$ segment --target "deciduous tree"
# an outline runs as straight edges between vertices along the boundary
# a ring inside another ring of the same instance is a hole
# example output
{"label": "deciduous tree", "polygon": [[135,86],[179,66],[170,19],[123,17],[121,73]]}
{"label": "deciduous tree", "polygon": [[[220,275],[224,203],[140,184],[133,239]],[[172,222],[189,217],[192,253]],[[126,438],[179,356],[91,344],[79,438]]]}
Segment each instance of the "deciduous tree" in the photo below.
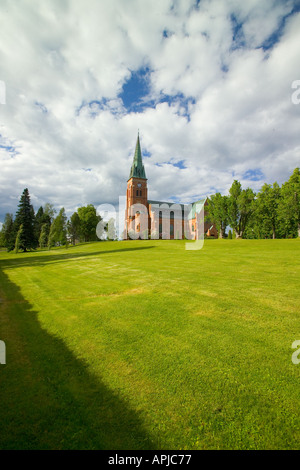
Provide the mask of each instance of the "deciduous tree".
{"label": "deciduous tree", "polygon": [[225,230],[228,224],[228,196],[223,196],[219,193],[215,193],[217,194],[211,196],[208,200],[208,204],[206,208],[207,213],[207,217],[211,222],[215,224],[217,230],[220,238],[224,238],[225,234]]}
{"label": "deciduous tree", "polygon": [[76,241],[80,239],[81,233],[81,221],[77,212],[74,212],[71,217],[67,224],[68,233],[72,241],[73,245],[75,245]]}
{"label": "deciduous tree", "polygon": [[81,233],[84,238],[84,241],[93,241],[98,240],[96,232],[96,228],[98,223],[101,219],[101,217],[97,215],[95,207],[91,203],[85,207],[79,207],[77,212],[80,220],[81,228]]}
{"label": "deciduous tree", "polygon": [[253,214],[255,207],[255,194],[251,188],[248,188],[243,190],[240,182],[235,179],[229,191],[228,204],[228,212],[229,224],[233,229],[237,238],[242,238],[245,230]]}
{"label": "deciduous tree", "polygon": [[291,176],[287,182],[282,185],[282,196],[279,208],[279,216],[284,225],[285,230],[286,234],[291,233],[295,236],[300,237],[300,168],[295,168]]}

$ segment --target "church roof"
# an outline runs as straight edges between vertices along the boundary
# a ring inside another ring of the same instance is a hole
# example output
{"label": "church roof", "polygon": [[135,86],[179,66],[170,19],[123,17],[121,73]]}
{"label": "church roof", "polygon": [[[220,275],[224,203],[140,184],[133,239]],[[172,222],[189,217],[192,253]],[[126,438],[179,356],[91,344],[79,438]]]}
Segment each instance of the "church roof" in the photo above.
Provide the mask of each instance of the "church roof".
{"label": "church roof", "polygon": [[179,207],[180,206],[182,210],[184,210],[185,204],[181,204],[179,203],[162,201],[148,200],[148,204],[156,205],[160,205],[165,204],[169,206],[170,208],[175,205]]}
{"label": "church roof", "polygon": [[142,160],[142,156],[140,144],[139,134],[138,134],[133,163],[131,167],[130,176],[129,174],[129,179],[133,177],[145,179],[147,179],[146,176],[144,166]]}
{"label": "church roof", "polygon": [[188,221],[189,220],[195,219],[196,215],[196,213],[200,213],[205,203],[206,199],[206,198],[199,200],[189,204],[180,204],[172,202],[160,201],[148,200],[148,204],[151,205],[159,205],[165,204],[169,206],[172,211],[172,206],[176,205],[181,208],[182,211],[187,210],[189,211],[187,217]]}

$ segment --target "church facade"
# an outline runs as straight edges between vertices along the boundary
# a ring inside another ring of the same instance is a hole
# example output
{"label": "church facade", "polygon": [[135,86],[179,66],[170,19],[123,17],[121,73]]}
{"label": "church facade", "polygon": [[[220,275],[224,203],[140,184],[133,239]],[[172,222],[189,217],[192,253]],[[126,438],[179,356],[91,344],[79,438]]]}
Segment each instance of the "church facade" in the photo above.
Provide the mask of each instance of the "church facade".
{"label": "church facade", "polygon": [[203,199],[194,202],[190,204],[180,204],[162,201],[156,201],[148,198],[148,187],[146,175],[142,159],[142,155],[139,136],[138,134],[134,156],[127,184],[124,239],[136,239],[140,238],[145,239],[183,239],[197,240],[209,236],[217,238],[218,234],[215,226],[208,221],[205,221],[207,200]]}

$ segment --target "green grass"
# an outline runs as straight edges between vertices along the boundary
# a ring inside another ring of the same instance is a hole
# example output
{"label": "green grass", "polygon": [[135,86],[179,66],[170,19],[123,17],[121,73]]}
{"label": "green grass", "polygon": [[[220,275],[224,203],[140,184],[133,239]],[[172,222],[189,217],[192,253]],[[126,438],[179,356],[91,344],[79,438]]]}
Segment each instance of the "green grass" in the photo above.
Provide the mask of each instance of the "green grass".
{"label": "green grass", "polygon": [[300,444],[299,394],[300,366],[292,363],[292,343],[300,337],[300,269],[299,265],[300,240],[208,240],[200,251],[185,251],[183,241],[153,241],[149,240],[87,244],[67,249],[20,254],[0,253],[0,339],[6,342],[8,364],[0,366],[0,449],[297,449]]}

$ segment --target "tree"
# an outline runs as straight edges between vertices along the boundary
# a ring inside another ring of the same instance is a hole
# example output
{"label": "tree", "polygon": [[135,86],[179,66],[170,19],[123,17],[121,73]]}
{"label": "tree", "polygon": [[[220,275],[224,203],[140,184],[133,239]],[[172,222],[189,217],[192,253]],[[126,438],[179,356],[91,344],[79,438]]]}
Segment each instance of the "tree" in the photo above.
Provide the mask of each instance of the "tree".
{"label": "tree", "polygon": [[41,229],[43,224],[43,220],[44,212],[42,205],[38,210],[35,217],[34,228],[35,236],[37,240],[39,240]]}
{"label": "tree", "polygon": [[67,227],[68,233],[71,238],[73,245],[75,245],[76,241],[80,239],[81,231],[81,221],[77,212],[74,212],[71,217],[67,224]]}
{"label": "tree", "polygon": [[56,210],[53,205],[54,204],[46,203],[44,207],[44,215],[48,217],[50,221],[50,223],[51,225],[55,217],[56,211]]}
{"label": "tree", "polygon": [[47,224],[43,224],[41,230],[39,238],[39,244],[40,248],[43,248],[47,246],[47,242],[49,233],[48,230],[48,226]]}
{"label": "tree", "polygon": [[15,239],[14,224],[13,215],[9,213],[5,214],[5,218],[1,232],[1,245],[7,248],[9,250],[7,251],[12,251],[14,249]]}
{"label": "tree", "polygon": [[208,213],[207,217],[211,222],[215,224],[217,230],[220,238],[224,238],[226,226],[228,225],[228,213],[227,209],[228,201],[228,196],[223,196],[219,193],[215,193],[217,194],[211,196],[208,200],[208,204],[206,208],[207,213]]}
{"label": "tree", "polygon": [[0,247],[4,247],[5,245],[5,239],[4,237],[3,226],[0,232]]}
{"label": "tree", "polygon": [[15,253],[19,253],[18,252],[20,248],[20,244],[23,231],[23,225],[21,224],[18,231],[16,238],[15,245]]}
{"label": "tree", "polygon": [[279,186],[276,181],[273,185],[268,184],[264,184],[261,189],[257,196],[256,208],[255,215],[257,230],[261,238],[271,238],[275,239],[278,232],[279,226],[278,208],[280,201],[281,195],[281,191]]}
{"label": "tree", "polygon": [[55,211],[55,209],[53,209],[51,204],[47,203],[44,207],[43,209],[42,205],[38,210],[36,214],[35,221],[35,234],[36,238],[39,242],[40,247],[40,240],[42,229],[43,227],[43,246],[46,246],[50,230],[51,225]]}
{"label": "tree", "polygon": [[19,231],[20,226],[23,225],[22,230],[20,234],[19,243],[19,248],[25,252],[31,249],[35,249],[37,245],[37,242],[34,231],[34,219],[35,219],[33,207],[30,202],[29,189],[25,188],[19,202],[18,209],[15,220],[14,225],[14,233],[16,237]]}
{"label": "tree", "polygon": [[297,166],[293,172],[288,181],[282,185],[282,196],[279,207],[279,217],[284,226],[285,236],[296,236],[300,237],[300,170]]}
{"label": "tree", "polygon": [[96,230],[97,225],[101,219],[101,217],[97,215],[95,207],[91,203],[85,207],[79,207],[77,212],[80,220],[81,229],[81,233],[84,238],[84,241],[88,242],[89,241],[93,241],[98,240]]}
{"label": "tree", "polygon": [[112,216],[112,219],[111,217],[106,225],[107,236],[107,240],[109,240],[113,241],[117,239],[117,235],[115,223],[115,220]]}
{"label": "tree", "polygon": [[54,220],[51,226],[50,232],[49,235],[48,244],[49,250],[54,244],[65,245],[66,245],[67,241],[67,218],[65,214],[65,209],[63,208],[62,207],[58,215]]}
{"label": "tree", "polygon": [[255,207],[255,194],[251,188],[249,188],[242,190],[241,183],[235,179],[229,191],[228,204],[228,214],[229,224],[233,229],[237,238],[242,238],[245,230],[253,214]]}

